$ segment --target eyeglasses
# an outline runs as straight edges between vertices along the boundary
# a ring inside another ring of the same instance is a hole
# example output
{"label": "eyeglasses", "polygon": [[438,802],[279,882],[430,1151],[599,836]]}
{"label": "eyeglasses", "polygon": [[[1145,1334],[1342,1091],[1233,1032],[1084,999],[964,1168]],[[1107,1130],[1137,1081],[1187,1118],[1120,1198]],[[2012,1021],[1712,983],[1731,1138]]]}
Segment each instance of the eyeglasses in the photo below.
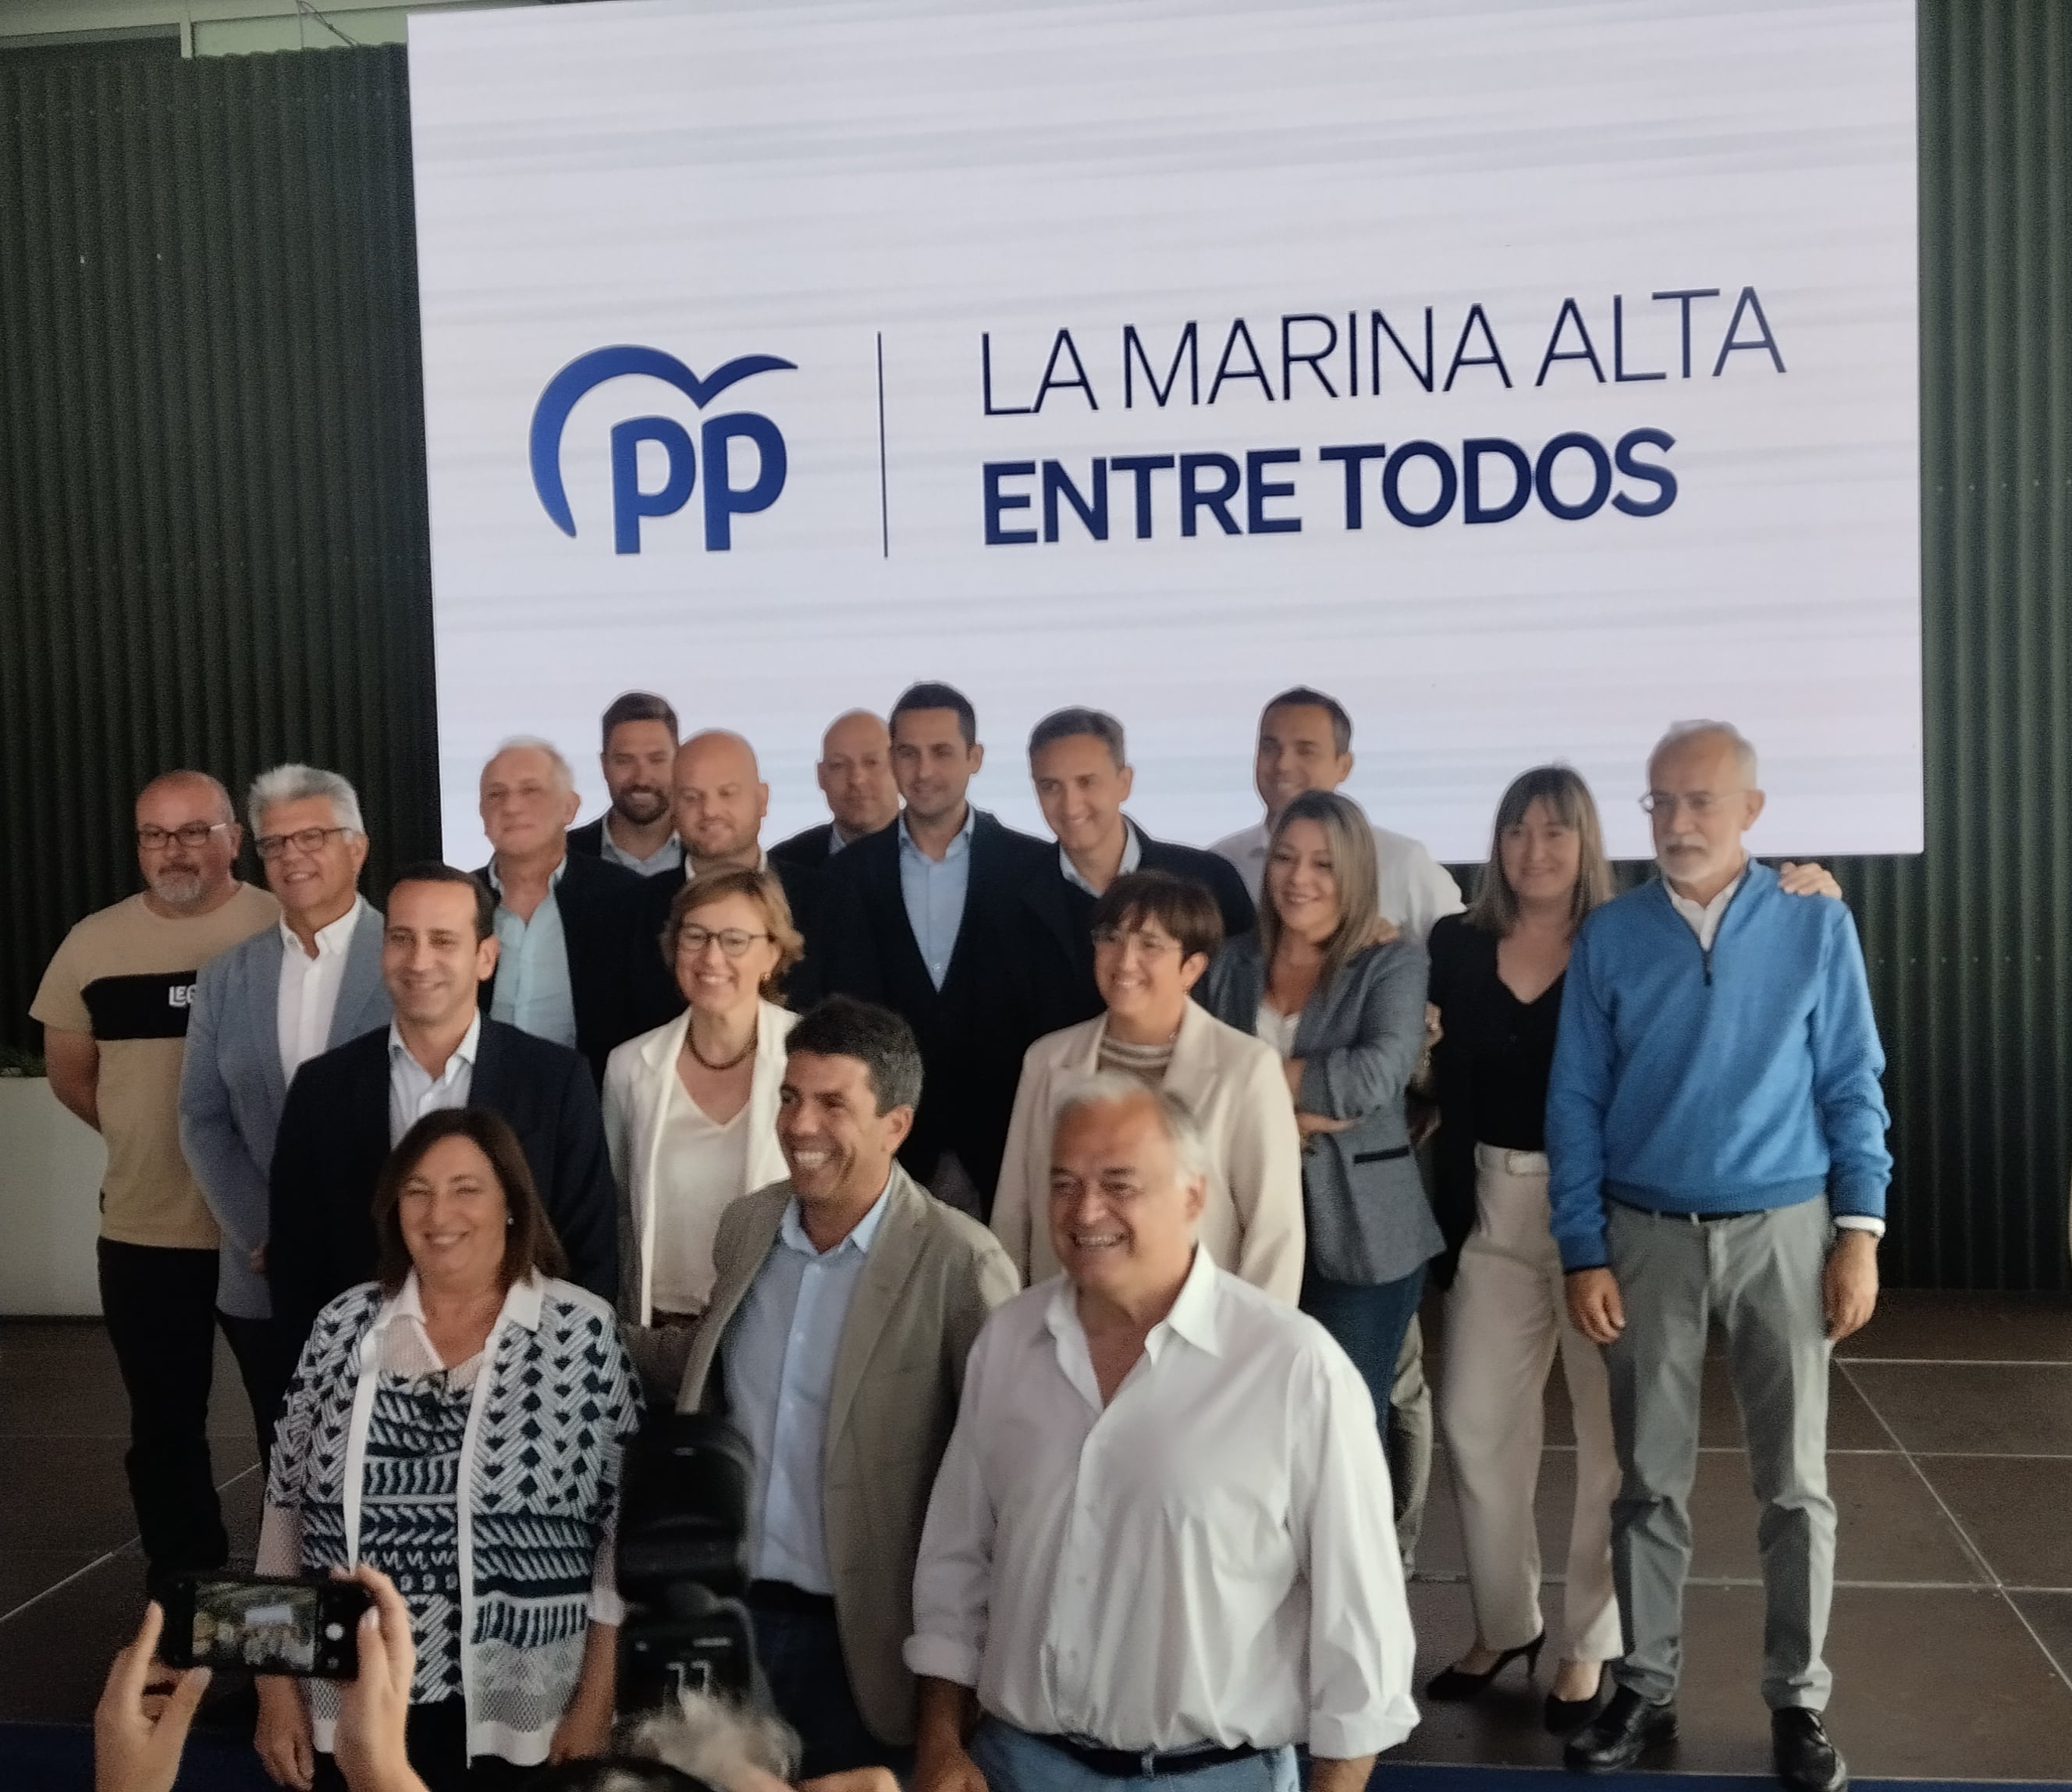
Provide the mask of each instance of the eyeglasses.
{"label": "eyeglasses", "polygon": [[1702,820],[1723,809],[1730,797],[1739,792],[1717,793],[1702,791],[1685,795],[1651,790],[1637,799],[1642,811],[1651,815],[1666,814],[1673,819],[1679,807],[1688,809],[1695,819]]}
{"label": "eyeglasses", "polygon": [[724,955],[730,960],[739,960],[754,942],[772,939],[771,934],[738,929],[713,931],[694,925],[684,925],[679,931],[676,945],[677,955],[696,956],[703,951],[709,943],[717,942]]}
{"label": "eyeglasses", "polygon": [[333,835],[347,836],[356,831],[345,827],[319,828],[312,827],[286,834],[257,836],[254,845],[261,860],[275,860],[290,846],[303,854],[313,854],[321,850],[326,841]]}
{"label": "eyeglasses", "polygon": [[1113,948],[1128,951],[1133,948],[1146,958],[1156,958],[1169,950],[1178,953],[1183,950],[1180,942],[1142,931],[1124,931],[1109,925],[1092,929],[1091,938],[1096,948]]}
{"label": "eyeglasses", "polygon": [[198,821],[186,824],[171,830],[148,824],[138,827],[134,832],[138,845],[142,851],[158,852],[167,849],[175,841],[191,849],[205,846],[216,832],[234,824],[223,821],[207,824]]}

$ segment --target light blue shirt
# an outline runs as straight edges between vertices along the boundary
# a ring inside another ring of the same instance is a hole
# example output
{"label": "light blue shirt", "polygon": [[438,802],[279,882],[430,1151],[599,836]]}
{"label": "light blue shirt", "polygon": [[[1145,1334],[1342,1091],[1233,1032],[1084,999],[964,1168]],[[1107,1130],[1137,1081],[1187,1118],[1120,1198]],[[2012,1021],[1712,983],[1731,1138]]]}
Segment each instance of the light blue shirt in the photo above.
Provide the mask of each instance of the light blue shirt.
{"label": "light blue shirt", "polygon": [[[555,893],[568,865],[565,855],[550,878],[549,890],[528,922],[499,902],[493,920],[500,950],[490,1013],[491,1018],[572,1049],[576,1046],[577,1030],[564,928]],[[503,887],[492,858],[487,878],[500,897]]]}
{"label": "light blue shirt", "polygon": [[935,986],[940,990],[946,978],[961,923],[968,887],[971,847],[976,812],[968,804],[965,821],[940,861],[931,858],[914,844],[904,816],[899,823],[898,845],[902,893],[913,935]]}
{"label": "light blue shirt", "polygon": [[392,1148],[416,1121],[431,1112],[467,1107],[471,1091],[472,1072],[479,1044],[482,1017],[478,1009],[463,1038],[448,1059],[442,1074],[435,1079],[411,1054],[393,1020],[388,1029],[389,1079],[389,1132]]}
{"label": "light blue shirt", "polygon": [[[1141,844],[1136,829],[1124,819],[1125,846],[1118,866],[1117,876],[1128,875],[1138,871],[1141,863]],[[1096,890],[1076,868],[1066,849],[1061,845],[1059,848],[1060,870],[1064,878],[1090,895],[1098,898],[1102,893]]]}
{"label": "light blue shirt", "polygon": [[823,1520],[823,1469],[829,1403],[845,1320],[887,1202],[884,1192],[843,1241],[825,1253],[817,1252],[804,1232],[796,1196],[785,1209],[776,1240],[730,1326],[723,1343],[725,1386],[731,1416],[750,1442],[754,1460],[754,1510],[758,1520],[753,1556],[754,1578],[783,1581],[812,1593],[832,1594]]}

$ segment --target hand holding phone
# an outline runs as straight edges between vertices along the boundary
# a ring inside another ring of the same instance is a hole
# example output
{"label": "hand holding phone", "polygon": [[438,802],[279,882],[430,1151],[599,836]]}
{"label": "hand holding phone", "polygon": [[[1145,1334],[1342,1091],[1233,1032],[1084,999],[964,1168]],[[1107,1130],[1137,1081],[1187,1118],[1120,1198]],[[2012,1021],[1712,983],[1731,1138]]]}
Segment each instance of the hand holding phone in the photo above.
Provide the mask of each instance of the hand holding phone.
{"label": "hand holding phone", "polygon": [[212,1572],[183,1576],[168,1591],[162,1657],[169,1666],[242,1669],[257,1675],[352,1679],[358,1672],[357,1639],[359,1621],[371,1601],[368,1589],[352,1580],[308,1577],[249,1576]]}

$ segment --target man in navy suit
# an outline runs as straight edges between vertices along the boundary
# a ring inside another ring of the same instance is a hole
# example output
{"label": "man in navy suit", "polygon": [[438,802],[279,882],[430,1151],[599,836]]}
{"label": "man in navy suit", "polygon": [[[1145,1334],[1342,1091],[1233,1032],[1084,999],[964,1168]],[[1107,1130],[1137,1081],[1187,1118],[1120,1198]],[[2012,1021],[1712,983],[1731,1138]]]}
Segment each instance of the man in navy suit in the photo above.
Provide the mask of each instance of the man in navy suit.
{"label": "man in navy suit", "polygon": [[267,884],[281,906],[281,922],[203,965],[191,1001],[179,1099],[180,1147],[222,1234],[216,1302],[253,1408],[263,1466],[269,1453],[273,1423],[295,1360],[281,1345],[265,1273],[270,1166],[287,1085],[303,1062],[389,1021],[392,1007],[381,978],[382,914],[360,896],[356,886],[369,845],[357,796],[349,782],[336,773],[293,762],[263,773],[252,785],[246,807]]}
{"label": "man in navy suit", "polygon": [[854,841],[891,824],[898,813],[899,797],[890,763],[890,740],[886,724],[871,712],[858,709],[847,712],[830,725],[824,735],[816,777],[832,819],[789,837],[769,849],[771,859],[820,871],[831,858]]}
{"label": "man in navy suit", "polygon": [[418,1117],[438,1109],[475,1106],[498,1112],[516,1130],[543,1203],[569,1260],[569,1278],[610,1302],[617,1293],[616,1199],[596,1091],[584,1061],[573,1050],[486,1017],[478,993],[498,960],[491,897],[483,883],[451,867],[431,863],[406,869],[389,891],[381,972],[394,1009],[394,1020],[304,1064],[289,1086],[271,1165],[267,1270],[277,1321],[289,1348],[298,1353],[319,1312],[331,1298],[374,1275],[377,1247],[369,1209],[377,1175],[393,1145]]}
{"label": "man in navy suit", "polygon": [[895,824],[849,845],[828,865],[823,931],[826,987],[894,1009],[914,1028],[925,1063],[923,1096],[901,1160],[939,1198],[984,1218],[989,1213],[1024,1053],[1034,1039],[1082,1017],[1071,1011],[1075,972],[1071,945],[1043,892],[1057,880],[1054,846],[1009,829],[971,806],[965,793],[984,759],[971,702],[948,684],[924,682],[903,693],[890,715],[894,771],[905,807]]}

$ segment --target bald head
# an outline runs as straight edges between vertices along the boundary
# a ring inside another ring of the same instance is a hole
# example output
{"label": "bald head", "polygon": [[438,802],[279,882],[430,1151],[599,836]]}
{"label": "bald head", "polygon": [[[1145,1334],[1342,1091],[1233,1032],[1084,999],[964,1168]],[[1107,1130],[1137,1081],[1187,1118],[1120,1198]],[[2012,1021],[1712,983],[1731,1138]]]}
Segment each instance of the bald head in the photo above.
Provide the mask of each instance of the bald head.
{"label": "bald head", "polygon": [[678,750],[673,767],[672,804],[676,831],[690,858],[693,874],[728,865],[751,869],[760,861],[759,829],[767,808],[768,787],[761,780],[755,754],[744,738],[726,730],[706,730],[690,737]]}
{"label": "bald head", "polygon": [[898,795],[891,771],[890,737],[886,723],[874,713],[857,709],[838,717],[826,731],[816,775],[830,812],[845,839],[855,839],[890,825],[898,812]]}
{"label": "bald head", "polygon": [[167,917],[187,917],[207,913],[229,898],[235,891],[234,865],[243,838],[232,800],[224,784],[208,773],[180,769],[162,775],[148,783],[135,799],[134,818],[140,869],[148,886],[147,906]]}

